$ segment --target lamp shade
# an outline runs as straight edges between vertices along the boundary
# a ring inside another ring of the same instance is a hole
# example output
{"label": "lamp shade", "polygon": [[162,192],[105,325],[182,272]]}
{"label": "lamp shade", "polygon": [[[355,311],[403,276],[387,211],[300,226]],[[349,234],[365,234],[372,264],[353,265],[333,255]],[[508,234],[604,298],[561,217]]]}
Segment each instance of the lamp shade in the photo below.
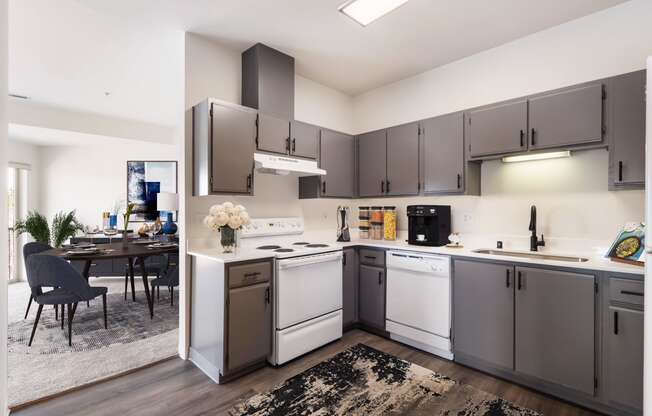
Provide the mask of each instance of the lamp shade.
{"label": "lamp shade", "polygon": [[157,211],[178,211],[179,204],[178,201],[178,194],[172,193],[167,193],[163,192],[157,194]]}

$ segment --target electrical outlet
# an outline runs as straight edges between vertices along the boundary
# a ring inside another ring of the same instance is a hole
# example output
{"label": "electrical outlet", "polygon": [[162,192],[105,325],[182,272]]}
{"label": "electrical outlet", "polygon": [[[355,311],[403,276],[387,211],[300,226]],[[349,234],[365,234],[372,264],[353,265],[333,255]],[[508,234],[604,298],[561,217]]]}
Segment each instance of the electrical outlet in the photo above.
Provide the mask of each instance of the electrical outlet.
{"label": "electrical outlet", "polygon": [[470,213],[464,213],[463,216],[463,222],[466,223],[471,223],[473,220],[473,215]]}

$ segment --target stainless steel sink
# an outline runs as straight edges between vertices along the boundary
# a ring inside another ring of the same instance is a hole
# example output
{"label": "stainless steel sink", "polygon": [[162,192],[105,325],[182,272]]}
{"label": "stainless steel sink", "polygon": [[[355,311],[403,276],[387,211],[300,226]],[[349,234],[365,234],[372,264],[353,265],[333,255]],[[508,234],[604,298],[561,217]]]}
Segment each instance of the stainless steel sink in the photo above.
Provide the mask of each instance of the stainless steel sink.
{"label": "stainless steel sink", "polygon": [[474,253],[500,256],[504,256],[535,259],[556,261],[575,262],[584,262],[588,261],[588,258],[570,256],[552,255],[540,253],[532,252],[523,252],[502,250],[486,249],[473,250]]}

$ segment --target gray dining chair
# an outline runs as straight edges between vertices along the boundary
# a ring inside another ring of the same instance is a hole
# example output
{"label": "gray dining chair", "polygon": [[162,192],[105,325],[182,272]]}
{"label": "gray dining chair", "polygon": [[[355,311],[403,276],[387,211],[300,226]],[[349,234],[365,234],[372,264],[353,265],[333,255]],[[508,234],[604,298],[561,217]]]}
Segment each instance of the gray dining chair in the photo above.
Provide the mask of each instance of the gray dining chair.
{"label": "gray dining chair", "polygon": [[[160,277],[162,272],[168,268],[169,259],[165,255],[165,264],[146,264],[145,267],[148,276],[156,276],[156,279]],[[135,301],[135,286],[134,279],[130,275],[130,271],[127,263],[125,266],[125,275],[124,300],[127,300],[129,282],[131,281],[132,300]],[[142,273],[142,266],[139,258],[134,261],[134,274]]]}
{"label": "gray dining chair", "polygon": [[[78,302],[89,301],[102,295],[105,329],[108,328],[107,317],[106,295],[108,291],[108,287],[92,287],[72,265],[60,257],[44,254],[35,254],[28,257],[27,262],[27,276],[34,300],[39,306],[28,346],[31,346],[40,317],[44,305],[61,305],[62,309],[61,319],[63,330],[64,322],[63,306],[67,306],[68,312],[68,344],[72,346],[72,324]],[[43,293],[43,287],[55,287],[55,289]]]}
{"label": "gray dining chair", "polygon": [[[50,245],[46,243],[35,241],[37,242],[30,242],[24,245],[23,250],[23,256],[25,266],[27,263],[27,258],[33,254],[37,254],[52,249]],[[27,319],[33,300],[33,295],[30,293],[28,304],[24,318]],[[55,319],[59,320],[58,319],[58,305],[55,305]]]}
{"label": "gray dining chair", "polygon": [[[179,275],[178,264],[177,266],[171,267],[164,272],[162,276],[154,279],[150,281],[151,289],[151,293],[153,297],[155,288],[159,290],[156,292],[160,294],[160,287],[167,287],[170,295],[170,302],[171,306],[174,306],[174,287],[179,287]],[[160,296],[156,298],[160,300]]]}

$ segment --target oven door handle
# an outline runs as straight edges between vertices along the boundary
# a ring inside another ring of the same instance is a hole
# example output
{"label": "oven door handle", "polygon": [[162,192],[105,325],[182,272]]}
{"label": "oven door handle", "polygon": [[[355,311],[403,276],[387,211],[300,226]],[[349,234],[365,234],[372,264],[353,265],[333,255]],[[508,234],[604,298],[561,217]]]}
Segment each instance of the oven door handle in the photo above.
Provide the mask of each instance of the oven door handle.
{"label": "oven door handle", "polygon": [[338,261],[342,260],[342,251],[337,252],[325,255],[318,255],[301,258],[292,259],[288,259],[279,261],[279,269],[286,269],[327,262]]}

